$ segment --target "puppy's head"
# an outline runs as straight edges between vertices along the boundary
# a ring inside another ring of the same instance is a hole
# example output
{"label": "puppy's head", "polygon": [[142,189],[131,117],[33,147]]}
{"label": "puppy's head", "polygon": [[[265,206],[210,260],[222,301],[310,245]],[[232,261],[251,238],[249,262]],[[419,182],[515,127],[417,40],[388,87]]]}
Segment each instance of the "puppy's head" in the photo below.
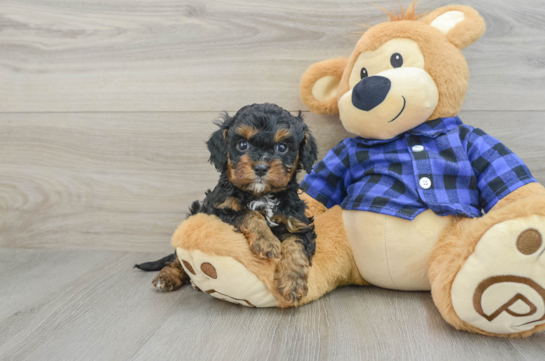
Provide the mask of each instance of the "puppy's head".
{"label": "puppy's head", "polygon": [[317,145],[307,126],[303,121],[301,114],[294,116],[277,105],[265,103],[246,106],[241,109],[232,117],[225,114],[219,125],[220,129],[213,133],[207,144],[209,150],[211,154],[210,161],[219,172],[226,172],[229,181],[238,188],[256,194],[263,194],[276,192],[285,188],[291,179],[295,177],[297,169],[302,168],[309,173],[317,158]]}

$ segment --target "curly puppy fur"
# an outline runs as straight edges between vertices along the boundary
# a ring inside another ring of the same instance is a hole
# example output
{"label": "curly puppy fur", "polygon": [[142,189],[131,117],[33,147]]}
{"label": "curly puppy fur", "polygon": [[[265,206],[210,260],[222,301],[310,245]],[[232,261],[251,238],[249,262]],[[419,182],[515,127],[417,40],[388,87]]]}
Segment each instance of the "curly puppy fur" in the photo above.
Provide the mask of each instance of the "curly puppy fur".
{"label": "curly puppy fur", "polygon": [[183,284],[187,284],[190,280],[189,276],[184,271],[179,259],[176,257],[173,262],[167,263],[167,265],[162,268],[157,277],[154,278],[152,282],[153,286],[159,290],[168,292],[170,291],[174,291],[182,287]]}
{"label": "curly puppy fur", "polygon": [[212,190],[207,191],[203,202],[196,201],[191,205],[190,214],[204,213],[217,216],[224,222],[230,224],[245,235],[253,252],[262,258],[280,259],[275,279],[281,295],[286,301],[294,305],[307,294],[308,269],[316,249],[313,219],[306,216],[307,206],[298,196],[299,186],[296,176],[298,170],[310,171],[317,158],[317,145],[301,115],[294,116],[277,105],[265,103],[250,105],[242,108],[232,117],[226,113],[218,124],[219,128],[210,138],[207,143],[210,154],[210,161],[221,174],[217,186]]}

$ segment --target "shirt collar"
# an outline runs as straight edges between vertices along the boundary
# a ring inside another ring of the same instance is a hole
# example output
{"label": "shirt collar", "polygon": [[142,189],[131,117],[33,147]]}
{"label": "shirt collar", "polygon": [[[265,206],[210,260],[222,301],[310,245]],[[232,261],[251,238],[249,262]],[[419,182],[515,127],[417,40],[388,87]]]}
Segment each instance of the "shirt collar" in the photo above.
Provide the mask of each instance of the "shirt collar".
{"label": "shirt collar", "polygon": [[439,118],[426,122],[412,129],[393,138],[384,140],[378,139],[368,139],[360,137],[355,138],[357,141],[365,145],[370,146],[380,144],[385,144],[391,142],[407,135],[411,135],[424,136],[434,138],[442,134],[444,134],[458,126],[463,124],[459,117],[455,116],[456,117]]}
{"label": "shirt collar", "polygon": [[455,115],[455,117],[440,118],[426,122],[412,129],[405,133],[407,134],[430,137],[434,138],[451,130],[463,124],[459,117]]}

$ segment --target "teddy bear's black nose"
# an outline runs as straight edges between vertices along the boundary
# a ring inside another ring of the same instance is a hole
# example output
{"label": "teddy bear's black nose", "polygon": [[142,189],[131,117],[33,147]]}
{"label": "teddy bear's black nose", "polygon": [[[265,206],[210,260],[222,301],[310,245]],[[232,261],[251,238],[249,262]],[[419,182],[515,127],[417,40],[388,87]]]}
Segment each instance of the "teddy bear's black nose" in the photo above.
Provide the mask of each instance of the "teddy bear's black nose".
{"label": "teddy bear's black nose", "polygon": [[379,76],[364,77],[353,89],[352,96],[352,102],[355,107],[361,110],[367,111],[371,110],[383,102],[387,95],[391,87],[391,83],[388,78]]}

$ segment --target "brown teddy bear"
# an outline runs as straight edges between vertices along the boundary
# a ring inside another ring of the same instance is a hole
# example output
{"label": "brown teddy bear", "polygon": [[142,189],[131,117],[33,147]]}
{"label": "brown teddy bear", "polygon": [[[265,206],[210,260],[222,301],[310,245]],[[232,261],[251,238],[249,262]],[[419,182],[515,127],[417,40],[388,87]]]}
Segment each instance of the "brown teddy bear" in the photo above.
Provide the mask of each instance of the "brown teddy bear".
{"label": "brown teddy bear", "polygon": [[[302,183],[303,197],[316,221],[316,250],[308,277],[308,294],[298,302],[298,306],[317,299],[340,285],[371,285],[400,290],[431,290],[434,301],[445,320],[458,329],[489,335],[507,337],[525,337],[544,328],[545,320],[545,190],[532,176],[522,161],[501,143],[481,130],[463,124],[457,116],[467,90],[469,74],[467,63],[460,50],[476,41],[485,31],[485,22],[473,8],[465,6],[447,6],[417,17],[414,3],[400,14],[390,14],[390,21],[373,26],[363,34],[349,58],[331,59],[312,65],[303,76],[300,93],[303,101],[314,113],[339,114],[344,127],[357,136],[344,140],[324,157]],[[260,259],[251,252],[244,236],[214,217],[200,214],[183,221],[171,240],[194,286],[216,297],[248,306],[263,307],[288,307],[275,288],[274,273],[277,261]]]}

